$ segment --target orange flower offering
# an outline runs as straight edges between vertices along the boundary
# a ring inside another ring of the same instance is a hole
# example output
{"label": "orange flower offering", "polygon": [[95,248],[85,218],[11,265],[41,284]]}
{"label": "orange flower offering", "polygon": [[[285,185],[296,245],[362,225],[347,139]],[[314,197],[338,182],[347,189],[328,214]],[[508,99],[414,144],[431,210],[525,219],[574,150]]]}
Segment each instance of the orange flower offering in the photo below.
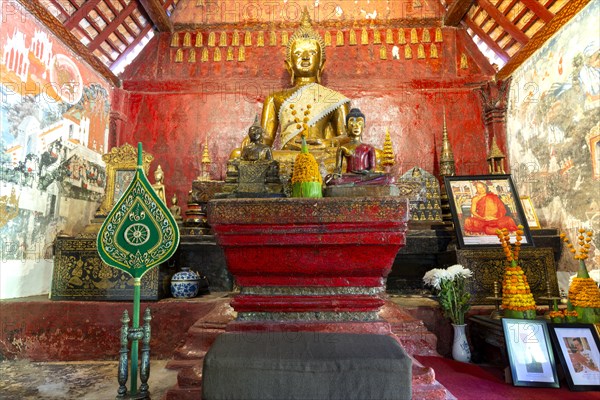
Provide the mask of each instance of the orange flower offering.
{"label": "orange flower offering", "polygon": [[593,231],[587,231],[582,228],[578,230],[577,240],[578,249],[576,249],[564,232],[560,236],[566,244],[569,250],[579,262],[579,269],[577,275],[572,281],[569,288],[568,296],[568,300],[571,306],[576,308],[578,322],[589,323],[595,323],[600,321],[600,290],[597,284],[589,275],[584,262],[588,257],[589,252],[593,235]]}
{"label": "orange flower offering", "polygon": [[524,272],[518,264],[520,250],[523,231],[523,226],[519,225],[516,234],[516,242],[511,246],[510,239],[510,234],[507,229],[497,230],[496,233],[500,241],[509,265],[506,267],[502,285],[502,307],[505,311],[505,317],[517,313],[514,317],[523,317],[517,312],[520,312],[529,317],[535,317],[535,311],[536,305]]}

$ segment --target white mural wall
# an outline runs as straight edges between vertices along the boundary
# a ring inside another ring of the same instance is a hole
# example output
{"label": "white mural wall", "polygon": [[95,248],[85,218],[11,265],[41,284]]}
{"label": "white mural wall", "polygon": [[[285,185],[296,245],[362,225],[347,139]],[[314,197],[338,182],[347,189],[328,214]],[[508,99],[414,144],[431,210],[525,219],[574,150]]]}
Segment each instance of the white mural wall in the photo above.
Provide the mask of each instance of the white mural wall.
{"label": "white mural wall", "polygon": [[0,33],[0,94],[2,98],[0,112],[0,298],[20,297],[48,293],[50,287],[52,268],[52,246],[57,233],[73,235],[80,231],[90,222],[104,192],[105,178],[104,164],[101,158],[107,143],[110,106],[110,88],[106,81],[74,56],[65,46],[24,10],[16,8],[20,18],[3,18]]}
{"label": "white mural wall", "polygon": [[[600,268],[600,26],[598,18],[600,14],[600,1],[594,0],[568,23],[512,75],[507,126],[509,153],[513,174],[517,176],[519,194],[530,196],[543,226],[558,228],[566,232],[576,243],[575,232],[577,228],[593,229],[595,233],[587,269]],[[558,266],[560,270],[577,270],[575,262],[566,251]]]}

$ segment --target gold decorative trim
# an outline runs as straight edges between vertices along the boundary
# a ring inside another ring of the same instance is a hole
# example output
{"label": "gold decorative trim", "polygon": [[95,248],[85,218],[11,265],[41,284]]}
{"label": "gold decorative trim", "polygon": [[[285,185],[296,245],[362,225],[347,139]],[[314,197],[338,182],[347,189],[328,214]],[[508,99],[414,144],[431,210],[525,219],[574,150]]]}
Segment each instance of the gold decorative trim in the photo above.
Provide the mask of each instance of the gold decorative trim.
{"label": "gold decorative trim", "polygon": [[546,24],[518,51],[496,75],[496,81],[505,80],[535,52],[543,46],[547,41],[552,36],[588,4],[591,0],[571,0]]}
{"label": "gold decorative trim", "polygon": [[183,47],[190,47],[191,45],[191,36],[190,32],[187,32],[184,34]]}
{"label": "gold decorative trim", "polygon": [[[137,149],[126,142],[123,146],[117,147],[113,147],[110,152],[103,155],[102,158],[106,165],[106,172],[107,180],[105,194],[101,204],[96,214],[98,216],[104,216],[109,213],[118,199],[115,199],[115,192],[116,180],[118,171],[135,171],[137,167]],[[142,164],[145,175],[148,174],[150,164],[154,158],[151,154],[143,151],[142,156]]]}
{"label": "gold decorative trim", "polygon": [[201,32],[197,32],[195,40],[195,47],[202,47],[203,43],[203,36]]}

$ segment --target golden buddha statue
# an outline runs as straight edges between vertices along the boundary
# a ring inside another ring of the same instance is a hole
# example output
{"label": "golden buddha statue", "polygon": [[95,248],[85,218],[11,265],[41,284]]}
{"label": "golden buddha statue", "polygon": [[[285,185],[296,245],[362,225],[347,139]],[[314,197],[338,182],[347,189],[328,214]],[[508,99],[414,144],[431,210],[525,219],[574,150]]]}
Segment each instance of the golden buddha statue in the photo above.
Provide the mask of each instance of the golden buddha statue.
{"label": "golden buddha statue", "polygon": [[[261,117],[261,125],[264,130],[264,145],[273,146],[279,130],[281,150],[273,150],[274,158],[284,162],[292,163],[295,156],[301,148],[301,139],[300,134],[304,129],[304,123],[308,128],[306,132],[306,141],[312,153],[325,164],[327,169],[331,170],[335,161],[335,154],[339,144],[347,142],[348,138],[345,134],[345,120],[350,100],[341,94],[320,84],[322,74],[326,58],[325,53],[325,44],[322,38],[312,27],[307,8],[302,13],[300,28],[289,38],[285,65],[290,75],[292,87],[271,93],[264,101]],[[231,153],[230,159],[240,158],[242,148],[250,142],[247,137],[240,148]]]}
{"label": "golden buddha statue", "polygon": [[155,191],[160,199],[161,199],[166,206],[166,201],[164,181],[164,173],[162,169],[161,165],[158,165],[156,171],[155,169],[154,176],[155,182],[152,186]]}

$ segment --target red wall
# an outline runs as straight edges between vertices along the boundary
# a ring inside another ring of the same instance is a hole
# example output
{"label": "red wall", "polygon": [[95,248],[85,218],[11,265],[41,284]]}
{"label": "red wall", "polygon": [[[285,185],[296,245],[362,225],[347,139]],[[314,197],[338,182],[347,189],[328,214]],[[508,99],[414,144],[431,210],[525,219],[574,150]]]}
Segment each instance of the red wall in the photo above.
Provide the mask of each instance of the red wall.
{"label": "red wall", "polygon": [[[209,62],[201,62],[201,48],[197,48],[196,62],[188,62],[189,47],[182,47],[184,33],[180,31],[180,46],[184,51],[184,62],[175,62],[176,47],[171,47],[171,34],[161,34],[150,42],[136,62],[125,71],[123,89],[116,91],[112,109],[123,116],[123,122],[117,130],[116,144],[143,142],[144,149],[155,156],[151,171],[160,163],[165,173],[168,199],[175,190],[183,206],[192,182],[200,173],[201,148],[207,141],[213,162],[212,179],[223,179],[228,154],[241,143],[256,114],[260,114],[263,100],[270,91],[290,86],[288,75],[284,67],[285,49],[277,32],[278,46],[268,46],[268,31],[265,32],[265,47],[256,47],[257,32],[253,32],[253,46],[246,47],[246,61],[225,61],[226,47],[221,48],[223,61],[212,61],[213,47],[209,47]],[[390,132],[398,162],[396,173],[400,174],[417,165],[437,175],[442,135],[443,106],[445,107],[449,135],[457,165],[457,175],[487,173],[486,159],[488,146],[478,88],[495,73],[464,31],[445,27],[443,31],[443,43],[437,43],[439,58],[430,58],[430,43],[424,43],[426,59],[417,59],[417,44],[412,44],[413,59],[404,59],[404,45],[399,45],[400,59],[392,59],[392,44],[386,44],[388,60],[379,60],[380,44],[373,44],[373,30],[369,28],[369,45],[360,45],[360,28],[356,29],[359,45],[348,45],[349,30],[344,30],[345,46],[335,46],[335,30],[331,30],[334,46],[326,47],[327,59],[322,83],[344,94],[367,115],[367,127],[363,140],[382,148],[387,126]],[[468,69],[459,68],[461,53],[468,55]],[[429,27],[431,41],[435,40],[435,27]],[[203,32],[203,46],[207,45],[209,32]],[[381,27],[381,39],[385,44],[385,27]],[[406,38],[410,43],[410,28],[405,28]],[[420,42],[424,28],[417,28]],[[230,44],[233,29],[228,29],[228,40]],[[395,44],[397,42],[397,28],[393,28]],[[197,31],[192,31],[192,47]],[[242,29],[239,42],[244,43]],[[218,44],[220,31],[215,31]]]}

